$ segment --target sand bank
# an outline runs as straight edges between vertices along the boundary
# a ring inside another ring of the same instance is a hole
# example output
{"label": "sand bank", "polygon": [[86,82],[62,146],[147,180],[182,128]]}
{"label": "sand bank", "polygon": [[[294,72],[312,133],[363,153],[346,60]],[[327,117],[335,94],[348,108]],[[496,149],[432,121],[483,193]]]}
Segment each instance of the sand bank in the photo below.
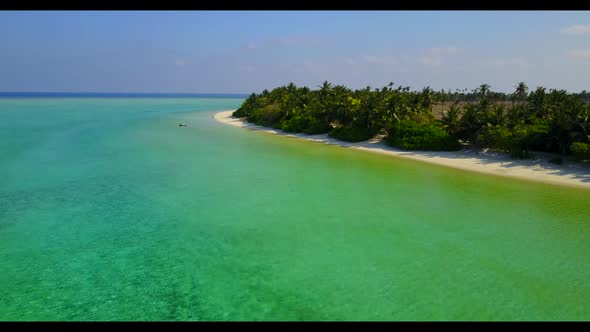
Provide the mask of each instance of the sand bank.
{"label": "sand bank", "polygon": [[572,186],[590,189],[590,167],[566,160],[561,166],[549,162],[551,155],[543,154],[529,160],[512,159],[508,154],[476,149],[464,149],[460,151],[450,152],[407,151],[387,146],[382,139],[377,138],[362,142],[355,143],[345,142],[330,138],[327,134],[317,135],[295,134],[251,124],[241,119],[231,117],[232,111],[222,111],[214,114],[214,119],[224,124],[291,137],[314,141],[320,143],[329,144],[420,161],[464,170],[515,178],[532,181],[536,181],[560,185]]}

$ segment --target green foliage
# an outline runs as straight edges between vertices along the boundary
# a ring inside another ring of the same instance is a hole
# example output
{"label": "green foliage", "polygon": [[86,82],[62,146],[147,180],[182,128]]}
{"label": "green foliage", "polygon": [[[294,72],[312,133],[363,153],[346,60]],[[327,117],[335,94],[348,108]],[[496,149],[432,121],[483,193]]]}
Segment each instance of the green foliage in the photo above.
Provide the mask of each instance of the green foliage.
{"label": "green foliage", "polygon": [[513,134],[508,128],[500,126],[488,126],[483,129],[480,133],[477,140],[478,145],[507,152],[508,152],[512,149],[514,145]]}
{"label": "green foliage", "polygon": [[308,120],[306,128],[302,130],[304,133],[313,135],[318,134],[324,134],[329,132],[334,128],[326,121],[322,121],[321,119],[313,118],[313,117]]}
{"label": "green foliage", "polygon": [[315,135],[316,134],[323,134],[327,133],[332,130],[332,126],[331,126],[325,121],[310,116],[296,115],[289,119],[281,121],[280,129],[286,132],[298,133],[303,132],[303,133]]}
{"label": "green foliage", "polygon": [[530,151],[530,146],[538,143],[538,142],[548,131],[547,127],[541,124],[535,124],[531,125],[520,125],[512,129],[498,125],[493,126],[489,125],[481,130],[476,143],[481,146],[499,150],[510,153],[512,157],[520,158],[522,159],[531,157]]}
{"label": "green foliage", "polygon": [[256,94],[251,94],[244,102],[241,107],[232,113],[232,116],[240,118],[245,117],[249,117],[252,113],[255,108],[258,107],[259,102],[258,97]]}
{"label": "green foliage", "polygon": [[287,120],[283,120],[281,123],[281,129],[284,131],[288,132],[297,133],[301,132],[306,128],[308,123],[307,118],[304,117],[300,115],[296,115]]}
{"label": "green foliage", "polygon": [[351,142],[358,142],[367,140],[373,137],[376,133],[368,129],[360,127],[347,126],[338,127],[333,129],[329,134],[329,136],[340,140]]}
{"label": "green foliage", "polygon": [[232,113],[232,115],[233,117],[242,118],[247,116],[245,109],[242,106]]}
{"label": "green foliage", "polygon": [[455,137],[452,136],[439,127],[433,124],[421,124],[411,120],[406,120],[398,123],[389,130],[389,134],[386,141],[391,146],[409,150],[451,151],[461,150],[461,146]]}
{"label": "green foliage", "polygon": [[[409,87],[396,87],[391,83],[380,89],[367,88],[355,90],[325,82],[315,90],[305,87],[298,87],[293,83],[257,94],[252,93],[232,115],[243,118],[249,122],[290,132],[314,134],[328,133],[334,138],[356,142],[368,139],[380,132],[389,133],[390,140],[400,147],[422,149],[458,149],[456,137],[466,142],[509,152],[515,157],[524,158],[530,156],[530,150],[536,150],[580,155],[581,147],[574,142],[588,144],[590,131],[590,92],[571,94],[563,90],[550,90],[540,87],[530,91],[524,82],[517,83],[513,93],[507,94],[492,91],[490,85],[484,84],[470,92],[466,90],[446,91],[434,91],[428,87],[418,91],[411,91]],[[435,116],[435,107],[442,116],[439,121]],[[453,105],[446,112],[444,102],[448,102]],[[407,131],[400,130],[403,125],[409,126]]]}
{"label": "green foliage", "polygon": [[570,145],[570,149],[574,155],[578,160],[589,160],[590,158],[590,144],[585,143],[581,142],[575,142]]}
{"label": "green foliage", "polygon": [[249,121],[254,123],[258,125],[272,127],[276,123],[282,118],[282,114],[280,110],[277,105],[271,104],[273,105],[268,105],[263,107],[257,108],[253,110],[248,118]]}
{"label": "green foliage", "polygon": [[442,117],[441,122],[443,123],[444,127],[451,135],[455,135],[459,132],[460,126],[460,109],[455,102],[450,108]]}
{"label": "green foliage", "polygon": [[482,127],[487,123],[484,112],[482,112],[482,105],[474,104],[469,104],[465,106],[465,111],[462,116],[459,123],[459,128],[457,132],[458,136],[463,139],[471,141],[474,141],[478,135]]}

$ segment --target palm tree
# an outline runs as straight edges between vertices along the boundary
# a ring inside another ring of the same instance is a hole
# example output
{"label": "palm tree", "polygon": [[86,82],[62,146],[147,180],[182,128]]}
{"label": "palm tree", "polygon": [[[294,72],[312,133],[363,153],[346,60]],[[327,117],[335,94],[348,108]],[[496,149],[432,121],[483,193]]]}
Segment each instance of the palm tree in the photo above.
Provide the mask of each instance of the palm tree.
{"label": "palm tree", "polygon": [[528,86],[523,82],[519,82],[517,86],[516,87],[516,94],[519,98],[521,100],[526,99],[528,91]]}
{"label": "palm tree", "polygon": [[418,97],[420,100],[423,107],[429,109],[433,103],[433,91],[430,87],[426,86],[422,91],[422,95]]}
{"label": "palm tree", "polygon": [[527,97],[528,92],[528,88],[526,84],[523,82],[519,82],[515,88],[515,92],[513,93],[512,104],[514,106],[515,101],[523,102]]}
{"label": "palm tree", "polygon": [[332,84],[328,83],[328,81],[324,81],[324,83],[321,83],[323,84],[319,86],[320,90],[320,93],[327,93],[332,88]]}
{"label": "palm tree", "polygon": [[441,116],[443,115],[444,111],[444,105],[446,101],[446,95],[444,89],[442,89],[440,93],[440,97],[439,100],[441,104]]}
{"label": "palm tree", "polygon": [[448,132],[454,135],[458,132],[459,128],[459,121],[460,109],[457,104],[457,103],[452,104],[449,109],[445,115],[444,113],[441,120],[443,124],[447,131]]}
{"label": "palm tree", "polygon": [[318,87],[320,88],[318,94],[319,92],[320,105],[323,109],[323,112],[328,112],[329,114],[328,109],[331,103],[330,97],[332,93],[332,86],[329,82],[325,81],[324,81],[322,85]]}
{"label": "palm tree", "polygon": [[547,102],[547,98],[546,89],[542,87],[538,87],[535,91],[531,92],[528,98],[528,107],[529,113],[534,115],[538,117],[544,117],[546,114]]}
{"label": "palm tree", "polygon": [[491,86],[488,84],[481,84],[478,90],[481,97],[481,99],[485,99],[490,91]]}
{"label": "palm tree", "polygon": [[495,104],[493,107],[493,110],[489,119],[489,121],[492,125],[499,126],[503,125],[504,124],[505,114],[505,110],[503,105],[499,104]]}

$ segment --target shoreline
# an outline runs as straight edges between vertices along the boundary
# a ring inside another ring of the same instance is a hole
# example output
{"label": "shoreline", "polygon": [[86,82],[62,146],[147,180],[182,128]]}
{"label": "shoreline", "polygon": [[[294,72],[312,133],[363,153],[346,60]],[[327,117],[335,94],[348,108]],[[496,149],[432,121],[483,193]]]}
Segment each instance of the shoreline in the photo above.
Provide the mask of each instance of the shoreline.
{"label": "shoreline", "polygon": [[495,152],[490,152],[486,150],[466,149],[451,152],[445,151],[407,151],[387,146],[382,139],[376,138],[356,143],[341,141],[330,137],[326,134],[310,135],[299,133],[288,133],[278,130],[249,123],[242,119],[232,117],[233,110],[215,112],[213,118],[217,121],[227,125],[307,140],[327,144],[350,148],[408,159],[469,171],[544,183],[590,189],[590,168],[583,165],[566,161],[561,165],[549,163],[549,158],[541,154],[537,157],[527,160],[513,159],[507,154]]}

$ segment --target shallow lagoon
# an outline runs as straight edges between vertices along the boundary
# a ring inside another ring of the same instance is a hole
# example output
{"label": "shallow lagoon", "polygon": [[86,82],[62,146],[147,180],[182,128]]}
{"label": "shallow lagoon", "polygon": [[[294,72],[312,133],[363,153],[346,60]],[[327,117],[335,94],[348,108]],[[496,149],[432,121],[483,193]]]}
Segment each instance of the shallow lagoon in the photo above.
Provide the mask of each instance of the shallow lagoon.
{"label": "shallow lagoon", "polygon": [[214,111],[236,108],[242,99],[200,98],[0,98],[0,286],[0,320],[566,320],[590,320],[590,191],[496,177],[225,126],[212,119]]}

